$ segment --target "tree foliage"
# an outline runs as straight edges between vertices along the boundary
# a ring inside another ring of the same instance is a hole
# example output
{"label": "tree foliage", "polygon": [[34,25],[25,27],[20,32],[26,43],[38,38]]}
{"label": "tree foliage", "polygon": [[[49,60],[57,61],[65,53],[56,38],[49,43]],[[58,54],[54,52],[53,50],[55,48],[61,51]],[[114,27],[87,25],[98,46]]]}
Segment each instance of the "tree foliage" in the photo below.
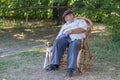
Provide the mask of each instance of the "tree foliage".
{"label": "tree foliage", "polygon": [[[27,15],[28,14],[30,19],[37,18],[50,18],[55,17],[57,19],[61,19],[61,14],[62,14],[65,9],[64,10],[59,8],[54,9],[49,7],[50,6],[66,6],[73,10],[76,16],[84,16],[89,18],[93,20],[92,21],[102,22],[106,24],[107,24],[107,30],[110,31],[111,35],[111,38],[116,41],[120,41],[120,27],[119,29],[120,21],[120,1],[118,0],[0,0],[0,16],[3,17],[21,18],[25,18]],[[37,8],[35,7],[40,7],[38,6],[43,6],[43,8]],[[45,8],[45,6],[48,6],[48,8]],[[60,16],[56,15],[54,14],[59,14]]]}
{"label": "tree foliage", "polygon": [[111,39],[115,41],[119,41],[120,43],[120,4],[119,0],[83,0],[81,3],[81,0],[77,0],[74,4],[78,4],[77,5],[73,5],[77,7],[73,7],[73,9],[76,14],[76,15],[80,15],[85,16],[93,20],[93,21],[105,23],[107,25],[107,29],[110,33],[110,35]]}

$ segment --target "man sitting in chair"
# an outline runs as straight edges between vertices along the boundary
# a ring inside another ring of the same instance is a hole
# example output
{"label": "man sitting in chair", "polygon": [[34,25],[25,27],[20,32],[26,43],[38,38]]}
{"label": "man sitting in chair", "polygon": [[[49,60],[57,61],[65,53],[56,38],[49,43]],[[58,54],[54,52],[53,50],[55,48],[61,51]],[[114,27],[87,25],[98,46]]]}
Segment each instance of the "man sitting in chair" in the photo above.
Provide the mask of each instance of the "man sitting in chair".
{"label": "man sitting in chair", "polygon": [[76,68],[76,64],[78,52],[79,52],[81,43],[81,39],[85,37],[87,28],[87,24],[84,19],[81,18],[81,19],[74,18],[73,12],[70,10],[66,10],[63,14],[63,16],[62,16],[66,23],[63,25],[56,39],[53,44],[52,55],[51,63],[46,69],[46,71],[53,71],[58,70],[61,58],[66,48],[68,48],[68,55],[67,60],[68,58],[67,62],[68,60],[67,65],[67,71],[66,75],[67,77],[71,77],[73,74],[73,72]]}

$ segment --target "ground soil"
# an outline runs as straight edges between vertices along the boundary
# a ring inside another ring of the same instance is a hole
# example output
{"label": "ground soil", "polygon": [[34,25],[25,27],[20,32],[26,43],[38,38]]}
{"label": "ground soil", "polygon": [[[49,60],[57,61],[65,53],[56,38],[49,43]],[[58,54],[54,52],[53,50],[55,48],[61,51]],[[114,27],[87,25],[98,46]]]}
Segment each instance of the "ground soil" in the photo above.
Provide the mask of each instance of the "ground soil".
{"label": "ground soil", "polygon": [[[61,69],[57,71],[46,72],[43,68],[43,61],[45,60],[43,60],[39,62],[41,64],[35,65],[30,65],[27,67],[31,66],[34,70],[34,72],[32,72],[28,74],[28,73],[23,75],[23,73],[19,73],[19,75],[13,76],[11,80],[120,80],[120,72],[116,71],[118,70],[112,71],[114,69],[112,69],[109,71],[103,73],[102,71],[102,74],[100,70],[100,72],[96,72],[96,68],[100,66],[102,65],[99,63],[91,64],[91,67],[86,72],[82,74],[80,73],[74,72],[74,76],[71,78],[66,78],[65,76],[66,70]],[[16,54],[21,52],[24,51],[34,48],[43,48],[45,47],[43,42],[41,41],[43,40],[39,41],[39,37],[37,38],[35,38],[32,40],[29,38],[22,40],[10,38],[8,39],[2,39],[0,42],[0,56],[6,56]],[[96,27],[94,28],[94,32],[100,32],[101,30],[104,31],[104,27],[101,27],[104,25],[100,24],[97,24],[97,27],[98,26],[102,26],[98,28]],[[9,76],[12,76],[12,70],[10,75],[9,73]],[[28,42],[28,44],[24,44],[27,42]],[[102,66],[105,66],[105,64],[103,64]],[[93,26],[96,26],[96,23],[95,25]],[[95,68],[93,67],[96,66]],[[12,34],[11,32],[10,34]],[[43,36],[42,34],[41,36]]]}

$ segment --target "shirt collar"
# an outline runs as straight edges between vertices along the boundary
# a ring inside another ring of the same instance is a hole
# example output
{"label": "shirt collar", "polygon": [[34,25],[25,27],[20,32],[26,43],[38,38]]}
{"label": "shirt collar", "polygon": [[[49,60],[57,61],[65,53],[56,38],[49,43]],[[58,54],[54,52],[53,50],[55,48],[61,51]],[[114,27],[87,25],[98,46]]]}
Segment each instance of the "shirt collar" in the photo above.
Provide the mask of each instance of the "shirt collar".
{"label": "shirt collar", "polygon": [[66,24],[70,24],[70,23],[74,22],[75,18],[71,21],[67,21]]}

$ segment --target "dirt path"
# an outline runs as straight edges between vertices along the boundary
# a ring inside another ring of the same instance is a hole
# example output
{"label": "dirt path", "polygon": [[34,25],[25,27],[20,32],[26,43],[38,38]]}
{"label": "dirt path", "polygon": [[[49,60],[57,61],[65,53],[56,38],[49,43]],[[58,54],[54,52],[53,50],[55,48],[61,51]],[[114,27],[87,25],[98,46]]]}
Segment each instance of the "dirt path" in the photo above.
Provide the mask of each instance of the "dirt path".
{"label": "dirt path", "polygon": [[[18,53],[22,52],[26,50],[28,50],[34,48],[39,48],[44,47],[44,44],[42,40],[46,40],[44,39],[40,39],[42,38],[37,36],[39,35],[35,36],[36,37],[32,36],[32,40],[33,39],[31,42],[30,38],[31,40],[31,34],[29,34],[30,36],[29,35],[28,39],[21,40],[17,39],[15,39],[13,38],[13,34],[16,34],[21,33],[14,30],[11,30],[7,31],[6,29],[7,34],[6,32],[7,35],[3,36],[5,37],[5,39],[3,38],[0,42],[0,56],[5,56]],[[96,23],[98,24],[95,23],[93,31],[93,33],[96,32],[101,32],[101,29],[103,32],[104,26],[103,24],[100,24]],[[49,38],[53,37],[50,35],[53,35],[53,33],[49,34],[49,32],[47,36],[44,36],[47,34],[42,34],[47,32],[45,31],[40,33],[43,33],[38,36],[40,36],[47,38],[48,37]],[[96,25],[98,26],[100,27],[96,27]],[[20,37],[22,36],[18,36],[18,38]],[[36,41],[39,40],[41,41]],[[6,38],[7,37],[9,38]],[[36,38],[37,37],[39,38]]]}
{"label": "dirt path", "polygon": [[3,56],[7,56],[19,53],[26,51],[30,49],[32,49],[41,48],[45,46],[43,45],[31,45],[29,46],[15,46],[8,48],[0,48],[0,56],[3,57]]}
{"label": "dirt path", "polygon": [[37,39],[32,40],[32,41],[28,39],[21,40],[15,39],[10,39],[12,38],[8,39],[7,39],[0,41],[0,56],[6,56],[18,53],[25,51],[28,51],[30,49],[34,49],[39,48],[37,49],[42,48],[44,47],[44,43],[40,41],[38,42],[36,42]]}

